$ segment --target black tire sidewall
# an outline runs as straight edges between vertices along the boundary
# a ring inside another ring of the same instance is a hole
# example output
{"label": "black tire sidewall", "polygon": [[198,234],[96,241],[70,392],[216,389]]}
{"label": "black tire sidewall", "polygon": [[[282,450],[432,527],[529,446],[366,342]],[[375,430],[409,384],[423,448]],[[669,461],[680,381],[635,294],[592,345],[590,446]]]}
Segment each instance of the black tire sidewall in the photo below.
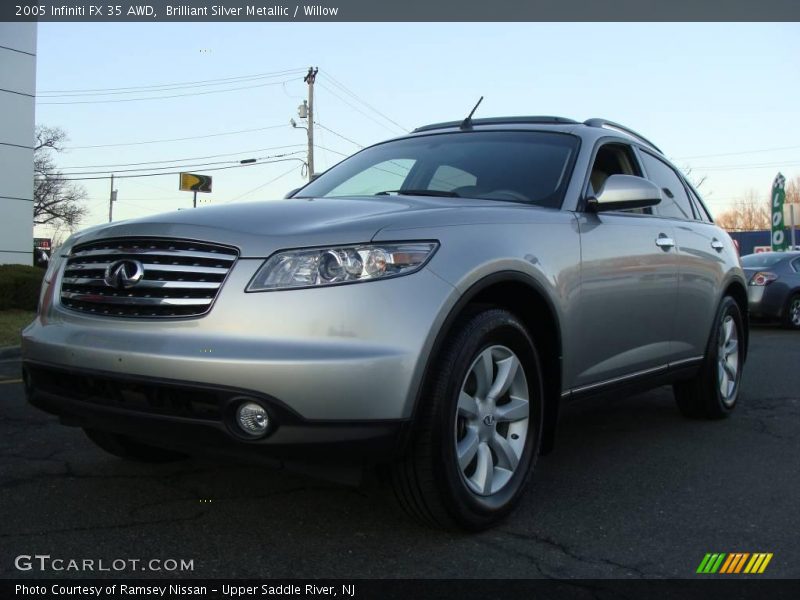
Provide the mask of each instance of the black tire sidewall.
{"label": "black tire sidewall", "polygon": [[791,318],[791,309],[793,304],[796,300],[800,299],[800,293],[793,293],[789,298],[786,307],[786,315],[784,324],[787,328],[795,330],[799,330],[800,326],[792,323]]}
{"label": "black tire sidewall", "polygon": [[[542,392],[541,371],[536,350],[531,339],[520,322],[512,314],[502,310],[494,309],[475,316],[473,321],[481,321],[479,328],[467,339],[456,338],[456,356],[449,373],[442,374],[448,378],[436,417],[437,421],[434,432],[440,460],[436,461],[437,480],[443,484],[442,494],[446,503],[461,522],[474,527],[492,522],[513,509],[527,482],[538,454],[541,441],[542,411]],[[524,370],[527,382],[531,407],[526,445],[515,473],[505,487],[495,494],[485,497],[477,496],[467,488],[457,464],[455,449],[455,422],[458,398],[464,378],[476,357],[486,349],[495,345],[503,345],[512,350],[518,357]]]}

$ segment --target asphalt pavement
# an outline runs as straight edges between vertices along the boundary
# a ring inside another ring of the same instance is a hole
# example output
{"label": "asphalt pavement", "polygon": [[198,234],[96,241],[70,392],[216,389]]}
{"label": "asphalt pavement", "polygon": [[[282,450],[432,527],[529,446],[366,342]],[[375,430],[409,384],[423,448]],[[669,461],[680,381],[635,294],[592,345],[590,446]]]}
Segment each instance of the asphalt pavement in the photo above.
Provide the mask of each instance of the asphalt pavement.
{"label": "asphalt pavement", "polygon": [[[800,333],[773,328],[754,328],[739,407],[731,418],[721,421],[691,421],[678,415],[669,387],[632,397],[591,400],[565,408],[554,453],[540,460],[531,486],[519,509],[497,528],[480,534],[456,534],[419,527],[398,512],[387,491],[373,481],[357,489],[265,467],[194,459],[167,465],[128,464],[96,449],[79,429],[61,426],[56,419],[25,404],[17,358],[0,361],[0,577],[74,577],[82,573],[47,570],[21,571],[14,567],[16,556],[39,554],[69,560],[161,559],[192,560],[194,569],[183,576],[275,578],[293,577],[504,578],[692,578],[706,552],[767,552],[775,554],[762,577],[800,578]],[[81,576],[162,576],[126,567],[120,571],[85,573]]]}

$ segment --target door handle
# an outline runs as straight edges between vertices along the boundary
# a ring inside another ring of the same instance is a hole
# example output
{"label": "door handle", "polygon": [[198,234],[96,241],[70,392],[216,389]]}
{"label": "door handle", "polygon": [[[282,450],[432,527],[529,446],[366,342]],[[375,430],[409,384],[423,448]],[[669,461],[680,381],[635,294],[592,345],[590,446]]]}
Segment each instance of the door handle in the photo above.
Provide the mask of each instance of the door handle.
{"label": "door handle", "polygon": [[724,248],[724,244],[720,241],[718,239],[714,238],[711,242],[711,247],[717,251],[717,252],[721,252]]}
{"label": "door handle", "polygon": [[662,233],[657,238],[655,241],[656,245],[666,251],[667,251],[674,247],[675,243],[673,239],[669,237]]}

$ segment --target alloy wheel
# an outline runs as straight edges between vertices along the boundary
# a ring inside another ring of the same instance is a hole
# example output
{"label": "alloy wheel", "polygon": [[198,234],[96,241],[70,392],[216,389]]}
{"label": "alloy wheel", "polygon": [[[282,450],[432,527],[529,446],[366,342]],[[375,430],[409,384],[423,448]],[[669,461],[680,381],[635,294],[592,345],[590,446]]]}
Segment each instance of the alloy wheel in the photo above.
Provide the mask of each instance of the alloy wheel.
{"label": "alloy wheel", "polygon": [[791,324],[795,327],[800,327],[800,297],[793,299],[791,303],[790,308],[789,315]]}
{"label": "alloy wheel", "polygon": [[738,332],[734,318],[728,314],[723,320],[719,333],[717,358],[718,364],[718,383],[722,401],[727,406],[732,405],[735,400],[736,387],[738,383],[739,361]]}
{"label": "alloy wheel", "polygon": [[455,434],[456,458],[463,482],[472,493],[481,496],[489,496],[498,492],[506,486],[516,471],[526,444],[530,411],[530,396],[524,369],[515,353],[505,346],[495,345],[483,350],[472,363],[462,384],[459,396],[455,420]]}

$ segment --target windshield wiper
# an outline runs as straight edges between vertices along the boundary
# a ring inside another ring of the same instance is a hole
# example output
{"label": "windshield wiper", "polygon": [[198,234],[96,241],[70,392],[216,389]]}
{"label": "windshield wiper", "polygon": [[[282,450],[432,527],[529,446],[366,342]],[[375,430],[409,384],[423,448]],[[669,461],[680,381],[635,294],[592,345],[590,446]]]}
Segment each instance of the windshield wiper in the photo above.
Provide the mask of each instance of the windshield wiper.
{"label": "windshield wiper", "polygon": [[397,190],[389,190],[376,193],[375,195],[389,195],[393,193],[400,195],[414,195],[423,196],[446,197],[462,197],[454,191],[431,190],[427,189],[399,189]]}

